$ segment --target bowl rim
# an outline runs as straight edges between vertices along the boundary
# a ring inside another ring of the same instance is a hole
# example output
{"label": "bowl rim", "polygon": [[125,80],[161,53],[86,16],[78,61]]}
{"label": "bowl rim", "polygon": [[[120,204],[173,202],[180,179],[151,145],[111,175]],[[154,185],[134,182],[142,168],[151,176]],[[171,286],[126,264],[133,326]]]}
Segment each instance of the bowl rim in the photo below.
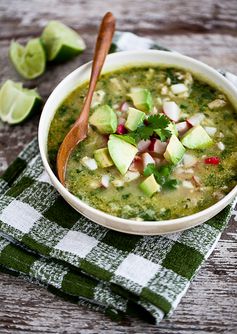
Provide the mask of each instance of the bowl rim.
{"label": "bowl rim", "polygon": [[[188,229],[203,223],[215,215],[228,205],[237,193],[237,185],[226,195],[220,200],[211,206],[194,214],[173,219],[154,221],[141,221],[123,218],[111,215],[93,207],[88,204],[69,192],[69,190],[60,183],[57,177],[52,170],[49,163],[47,155],[47,142],[50,124],[58,107],[55,107],[50,120],[47,114],[47,109],[54,99],[57,91],[64,87],[80,72],[85,71],[89,71],[92,61],[90,61],[80,66],[70,73],[53,89],[45,104],[40,118],[38,130],[38,140],[40,153],[44,167],[50,178],[54,186],[70,205],[84,216],[95,222],[108,228],[127,233],[143,235],[166,234]],[[107,56],[106,60],[124,56],[133,56],[137,57],[142,54],[143,55],[149,54],[159,56],[157,55],[167,56],[186,61],[202,67],[206,70],[208,79],[210,72],[222,81],[229,91],[233,91],[230,94],[230,98],[237,101],[237,90],[235,86],[222,75],[210,66],[202,62],[187,56],[174,52],[155,50],[145,50],[143,51],[123,51],[114,53]],[[143,225],[149,230],[149,228],[157,228],[166,226],[169,227],[173,225],[177,227],[171,231],[151,233],[145,231],[141,232],[139,230]],[[119,224],[116,228],[95,220],[86,213],[89,212],[94,216],[96,216],[106,220],[112,220],[114,223]],[[132,227],[132,231],[124,229],[125,225],[129,225]],[[194,222],[182,228],[183,224],[190,222]],[[71,92],[82,84],[81,83],[73,88]],[[45,123],[49,125],[46,132],[45,130]],[[125,66],[115,67],[114,71]],[[63,97],[58,105],[64,101],[65,97]],[[203,218],[200,222],[196,222],[202,217]],[[104,71],[108,73],[114,70]],[[214,212],[214,214],[210,216],[210,212]],[[138,231],[133,229],[138,227]],[[193,71],[198,75],[200,73]],[[145,65],[144,61],[141,65]],[[132,67],[132,65],[128,65],[128,67]],[[179,68],[179,67],[175,65],[173,66]],[[45,145],[45,139],[46,141],[46,148]],[[207,219],[204,218],[206,215]]]}

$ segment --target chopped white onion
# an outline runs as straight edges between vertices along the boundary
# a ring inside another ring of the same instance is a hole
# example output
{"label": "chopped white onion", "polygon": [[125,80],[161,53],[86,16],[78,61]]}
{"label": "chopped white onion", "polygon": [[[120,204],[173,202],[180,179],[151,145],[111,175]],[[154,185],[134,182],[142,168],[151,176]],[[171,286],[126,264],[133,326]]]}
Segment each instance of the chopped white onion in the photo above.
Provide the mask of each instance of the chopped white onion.
{"label": "chopped white onion", "polygon": [[102,90],[98,90],[94,92],[93,95],[91,104],[91,108],[95,108],[97,106],[102,103],[105,95],[105,92]]}
{"label": "chopped white onion", "polygon": [[88,156],[86,156],[82,158],[81,161],[82,165],[90,170],[96,170],[98,167],[95,159],[87,157]]}
{"label": "chopped white onion", "polygon": [[139,172],[135,172],[129,171],[124,175],[124,181],[126,182],[130,182],[134,180],[135,180],[140,177],[140,173]]}
{"label": "chopped white onion", "polygon": [[185,121],[177,123],[176,122],[176,127],[179,134],[179,135],[183,136],[182,135],[189,130],[189,124]]}
{"label": "chopped white onion", "polygon": [[181,83],[177,84],[171,85],[171,90],[173,94],[180,94],[185,92],[188,91],[188,87],[185,85]]}
{"label": "chopped white onion", "polygon": [[194,187],[192,183],[192,182],[184,180],[182,183],[182,186],[185,188],[189,189],[193,189]]}
{"label": "chopped white onion", "polygon": [[110,187],[109,186],[109,183],[110,179],[109,175],[102,175],[101,181],[101,185],[106,188]]}
{"label": "chopped white onion", "polygon": [[185,153],[183,157],[183,164],[185,168],[188,168],[194,166],[197,162],[197,158],[194,156],[190,154],[186,153]]}
{"label": "chopped white onion", "polygon": [[167,145],[167,143],[165,142],[160,141],[159,139],[155,139],[152,143],[151,147],[152,146],[153,146],[151,150],[151,151],[155,152],[159,154],[163,154],[165,152]]}
{"label": "chopped white onion", "polygon": [[205,131],[207,132],[209,136],[214,136],[217,130],[218,129],[214,127],[210,127],[206,126],[205,128],[204,126]]}
{"label": "chopped white onion", "polygon": [[151,155],[149,153],[146,153],[142,154],[142,156],[143,164],[144,168],[149,164],[155,164],[155,162]]}
{"label": "chopped white onion", "polygon": [[141,152],[141,153],[146,151],[150,145],[151,141],[152,140],[142,140],[138,142],[138,146],[137,147],[139,152]]}
{"label": "chopped white onion", "polygon": [[114,180],[110,182],[116,187],[123,187],[124,185],[124,181],[119,179],[114,179]]}
{"label": "chopped white onion", "polygon": [[171,101],[165,101],[163,104],[163,110],[166,116],[173,121],[176,122],[179,120],[180,116],[180,109],[178,105],[175,102]]}
{"label": "chopped white onion", "polygon": [[218,141],[217,146],[221,151],[225,150],[225,144],[224,146],[223,142],[219,142]]}
{"label": "chopped white onion", "polygon": [[195,126],[199,125],[204,119],[205,117],[205,115],[201,113],[198,113],[194,115],[187,119],[187,121],[190,125]]}

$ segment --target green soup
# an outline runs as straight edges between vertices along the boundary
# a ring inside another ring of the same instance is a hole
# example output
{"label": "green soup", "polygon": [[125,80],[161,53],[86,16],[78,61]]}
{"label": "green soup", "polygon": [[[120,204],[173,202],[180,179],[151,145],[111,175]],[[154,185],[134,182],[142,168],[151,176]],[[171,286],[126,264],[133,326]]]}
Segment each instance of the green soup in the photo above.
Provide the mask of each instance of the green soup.
{"label": "green soup", "polygon": [[[101,76],[96,88],[92,103],[90,124],[87,138],[75,148],[69,160],[66,173],[66,187],[76,196],[93,207],[112,215],[124,218],[140,220],[158,220],[176,218],[192,214],[207,208],[221,199],[237,184],[237,118],[234,108],[224,94],[190,73],[175,68],[145,67],[130,67]],[[51,165],[55,172],[56,155],[63,138],[79,115],[88,86],[87,82],[76,89],[69,95],[58,109],[51,124],[48,139],[48,154]],[[101,120],[106,109],[111,120]],[[103,148],[106,156],[97,150]],[[117,137],[112,133],[117,132]]]}

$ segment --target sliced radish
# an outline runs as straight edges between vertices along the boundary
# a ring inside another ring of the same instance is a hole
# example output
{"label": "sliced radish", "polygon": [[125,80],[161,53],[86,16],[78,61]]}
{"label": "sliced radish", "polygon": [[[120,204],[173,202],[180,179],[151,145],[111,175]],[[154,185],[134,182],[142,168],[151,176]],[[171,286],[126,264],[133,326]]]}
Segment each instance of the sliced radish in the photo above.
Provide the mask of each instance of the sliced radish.
{"label": "sliced radish", "polygon": [[82,165],[90,170],[96,170],[98,167],[95,159],[87,157],[88,156],[86,156],[82,158],[81,161]]}
{"label": "sliced radish", "polygon": [[179,134],[181,136],[183,135],[189,130],[190,126],[186,121],[184,121],[182,122],[176,123],[176,127]]}
{"label": "sliced radish", "polygon": [[127,132],[127,130],[123,124],[119,124],[117,127],[116,133],[119,134],[126,134]]}
{"label": "sliced radish", "polygon": [[183,163],[185,168],[188,168],[194,166],[197,162],[197,158],[194,156],[190,154],[186,153],[185,153],[183,157]]}
{"label": "sliced radish", "polygon": [[149,148],[149,152],[150,151],[160,154],[163,154],[165,152],[167,145],[167,143],[166,142],[162,142],[158,139],[154,138],[152,138]]}
{"label": "sliced radish", "polygon": [[109,186],[109,183],[110,179],[109,175],[102,175],[101,181],[101,185],[106,188],[110,187]]}
{"label": "sliced radish", "polygon": [[135,156],[135,157],[132,163],[129,168],[130,171],[138,172],[142,172],[143,170],[143,161],[141,157],[139,156]]}
{"label": "sliced radish", "polygon": [[171,85],[171,90],[173,94],[180,94],[185,92],[188,91],[188,87],[185,85],[181,83],[179,84],[177,84]]}
{"label": "sliced radish", "polygon": [[196,126],[198,125],[204,120],[205,116],[205,115],[201,113],[198,113],[194,115],[187,119],[188,124],[190,124],[192,126]]}
{"label": "sliced radish", "polygon": [[180,112],[181,112],[179,107],[175,102],[171,101],[165,101],[163,104],[163,110],[166,116],[173,121],[177,122],[178,121],[180,116]]}
{"label": "sliced radish", "polygon": [[204,159],[205,164],[218,165],[220,162],[220,158],[218,157],[212,156],[214,157],[209,157]]}
{"label": "sliced radish", "polygon": [[138,142],[138,146],[137,147],[139,152],[141,153],[146,151],[150,145],[151,144],[151,140],[142,140]]}
{"label": "sliced radish", "polygon": [[208,126],[204,127],[204,128],[208,134],[210,136],[214,136],[217,130],[217,128],[213,127],[209,127]]}
{"label": "sliced radish", "polygon": [[131,171],[127,171],[127,172],[124,176],[124,181],[126,182],[130,182],[135,180],[140,177],[140,173],[136,171],[135,172]]}
{"label": "sliced radish", "polygon": [[149,164],[155,164],[155,161],[149,153],[144,153],[142,154],[143,168],[144,168]]}
{"label": "sliced radish", "polygon": [[120,110],[123,112],[127,112],[129,107],[129,104],[125,101],[126,102],[122,102],[120,106]]}

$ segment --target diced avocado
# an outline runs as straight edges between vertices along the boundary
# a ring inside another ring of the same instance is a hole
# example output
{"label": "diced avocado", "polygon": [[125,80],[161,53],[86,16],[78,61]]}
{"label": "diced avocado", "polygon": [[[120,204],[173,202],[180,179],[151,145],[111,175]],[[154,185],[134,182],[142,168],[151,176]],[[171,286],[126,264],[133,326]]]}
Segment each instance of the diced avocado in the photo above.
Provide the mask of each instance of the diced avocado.
{"label": "diced avocado", "polygon": [[124,175],[127,171],[133,160],[138,150],[136,147],[123,140],[118,137],[120,136],[110,135],[108,143],[108,147],[109,153],[115,165],[121,174]]}
{"label": "diced avocado", "polygon": [[145,112],[146,113],[150,112],[153,106],[152,97],[150,91],[146,89],[140,88],[133,88],[130,90],[130,94],[127,94],[127,96],[131,98],[135,107],[140,110]]}
{"label": "diced avocado", "polygon": [[128,130],[135,131],[138,127],[138,126],[142,124],[146,114],[143,112],[137,109],[129,107],[128,109],[128,113],[127,122],[126,120],[125,126]]}
{"label": "diced avocado", "polygon": [[182,137],[181,141],[184,146],[191,149],[203,149],[208,147],[213,144],[213,140],[211,138],[202,126],[198,125],[197,125],[186,132],[184,136]]}
{"label": "diced avocado", "polygon": [[108,148],[103,148],[99,149],[98,148],[95,152],[94,150],[94,157],[96,161],[99,166],[99,167],[104,168],[109,167],[113,165],[113,162],[109,154]]}
{"label": "diced avocado", "polygon": [[107,105],[103,105],[95,109],[95,110],[89,119],[89,123],[97,128],[98,131],[102,134],[110,134],[115,132],[117,128],[117,117],[115,113],[111,107]]}
{"label": "diced avocado", "polygon": [[166,148],[166,150],[164,154],[165,159],[169,162],[173,164],[177,164],[182,158],[185,152],[185,148],[184,147],[179,140],[175,135],[172,135]]}
{"label": "diced avocado", "polygon": [[153,174],[152,174],[144,180],[139,186],[139,187],[146,195],[150,197],[156,192],[160,191],[161,187],[156,181],[155,178]]}

